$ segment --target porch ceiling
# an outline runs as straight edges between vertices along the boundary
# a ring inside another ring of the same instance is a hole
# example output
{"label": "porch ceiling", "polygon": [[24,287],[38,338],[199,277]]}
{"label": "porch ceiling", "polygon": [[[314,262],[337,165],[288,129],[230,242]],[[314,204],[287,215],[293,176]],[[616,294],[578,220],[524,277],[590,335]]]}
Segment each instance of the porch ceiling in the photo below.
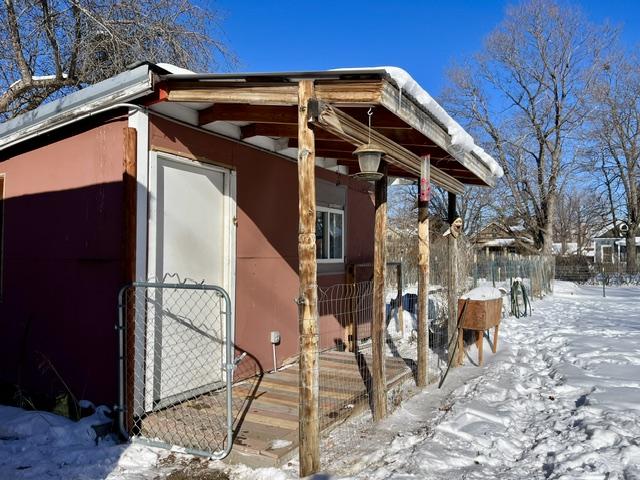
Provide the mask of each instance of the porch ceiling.
{"label": "porch ceiling", "polygon": [[[316,72],[305,74],[259,74],[236,77],[231,75],[165,75],[158,78],[155,98],[151,99],[151,109],[177,118],[202,128],[229,136],[295,158],[297,154],[298,91],[297,80],[306,76],[315,79],[315,94],[320,104],[328,106],[331,113],[337,112],[342,119],[359,128],[368,124],[368,109],[372,109],[371,125],[376,136],[380,135],[393,148],[387,151],[387,159],[390,163],[389,176],[417,178],[419,170],[419,156],[431,155],[432,181],[450,191],[461,192],[465,185],[494,186],[496,179],[487,166],[473,154],[457,151],[451,144],[451,139],[444,126],[409,97],[403,96],[398,88],[378,73],[343,74],[326,72]],[[353,154],[359,139],[342,135],[342,130],[337,134],[319,121],[311,118],[316,140],[316,155],[319,165],[332,167],[347,166],[352,174],[358,170],[357,161]]]}

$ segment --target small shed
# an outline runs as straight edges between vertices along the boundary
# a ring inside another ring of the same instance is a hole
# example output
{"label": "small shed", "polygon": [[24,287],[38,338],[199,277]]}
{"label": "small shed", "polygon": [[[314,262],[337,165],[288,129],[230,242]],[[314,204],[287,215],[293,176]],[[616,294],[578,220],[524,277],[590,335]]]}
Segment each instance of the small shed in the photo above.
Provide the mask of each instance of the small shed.
{"label": "small shed", "polygon": [[[306,72],[204,74],[188,73],[170,66],[144,63],[107,80],[51,102],[0,125],[0,196],[1,200],[0,294],[1,382],[40,392],[52,390],[51,377],[43,374],[43,364],[52,365],[75,394],[98,403],[115,404],[117,392],[116,296],[124,283],[176,279],[214,284],[226,289],[233,303],[233,343],[267,369],[272,363],[271,331],[279,331],[278,361],[300,353],[300,383],[305,422],[314,423],[314,387],[317,383],[317,287],[344,283],[348,264],[373,263],[374,303],[372,330],[374,349],[382,343],[382,286],[385,264],[386,192],[389,176],[422,180],[420,231],[422,272],[428,262],[426,192],[429,181],[446,188],[454,198],[468,185],[494,186],[502,170],[405,71],[389,67]],[[374,143],[383,155],[375,185],[360,178],[355,148]],[[302,472],[314,471],[314,466],[303,459]],[[310,446],[301,439],[301,459]]]}

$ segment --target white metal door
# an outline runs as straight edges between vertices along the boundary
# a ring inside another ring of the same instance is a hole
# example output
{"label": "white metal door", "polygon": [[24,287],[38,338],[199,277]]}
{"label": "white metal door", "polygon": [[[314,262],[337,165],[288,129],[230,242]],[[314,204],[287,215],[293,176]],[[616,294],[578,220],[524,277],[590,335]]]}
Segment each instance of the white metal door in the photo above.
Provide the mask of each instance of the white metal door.
{"label": "white metal door", "polygon": [[[151,156],[149,172],[150,211],[148,262],[150,278],[163,283],[201,283],[218,286],[226,290],[232,298],[234,268],[235,264],[232,220],[235,213],[234,188],[231,171],[170,155],[158,153]],[[210,296],[205,299],[165,297],[150,299],[147,316],[147,351],[145,379],[145,406],[147,410],[214,387],[223,381],[224,343],[226,335],[233,333],[224,331],[224,318],[220,311],[220,305]]]}

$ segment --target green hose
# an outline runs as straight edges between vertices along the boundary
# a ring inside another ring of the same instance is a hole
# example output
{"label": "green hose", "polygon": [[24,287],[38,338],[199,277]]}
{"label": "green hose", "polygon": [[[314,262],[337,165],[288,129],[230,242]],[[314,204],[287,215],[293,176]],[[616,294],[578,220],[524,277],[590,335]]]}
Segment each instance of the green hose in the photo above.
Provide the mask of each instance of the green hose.
{"label": "green hose", "polygon": [[[530,300],[525,287],[521,279],[516,279],[512,284],[510,298],[511,296],[511,314],[517,318],[523,317],[524,316],[531,315],[531,305]],[[522,298],[523,310],[522,312],[521,309],[519,298],[521,294]]]}

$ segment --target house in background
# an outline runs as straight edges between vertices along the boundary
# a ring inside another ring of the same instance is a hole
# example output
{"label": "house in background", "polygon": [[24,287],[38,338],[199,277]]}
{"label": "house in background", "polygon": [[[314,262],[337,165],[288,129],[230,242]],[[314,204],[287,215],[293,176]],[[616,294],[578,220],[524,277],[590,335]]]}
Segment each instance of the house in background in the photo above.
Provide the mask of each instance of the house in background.
{"label": "house in background", "polygon": [[[624,221],[618,221],[617,226],[612,223],[603,228],[594,235],[592,241],[592,245],[595,263],[604,263],[608,264],[626,262],[627,255],[626,234],[628,227]],[[640,254],[640,237],[636,237],[636,248],[639,256]]]}
{"label": "house in background", "polygon": [[471,238],[472,243],[479,253],[490,254],[492,253],[497,254],[514,253],[519,254],[530,254],[533,248],[533,240],[522,225],[504,225],[494,220]]}

